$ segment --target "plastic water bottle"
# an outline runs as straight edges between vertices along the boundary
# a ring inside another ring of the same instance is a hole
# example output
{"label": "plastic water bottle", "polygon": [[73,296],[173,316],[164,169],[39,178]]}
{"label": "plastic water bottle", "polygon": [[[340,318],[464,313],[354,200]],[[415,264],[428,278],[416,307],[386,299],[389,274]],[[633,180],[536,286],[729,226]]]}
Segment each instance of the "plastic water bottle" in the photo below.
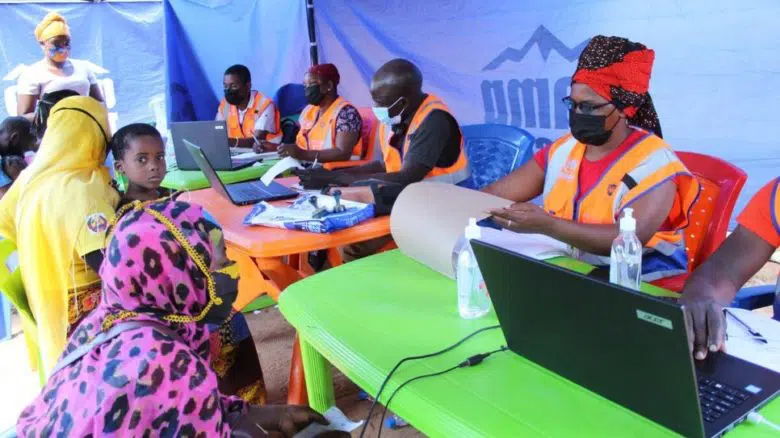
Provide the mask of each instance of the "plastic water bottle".
{"label": "plastic water bottle", "polygon": [[643,247],[635,233],[636,227],[636,220],[632,215],[634,210],[630,208],[625,208],[624,214],[619,223],[619,234],[612,244],[610,260],[610,282],[616,284],[639,291],[641,282],[641,277],[642,255]]}
{"label": "plastic water bottle", "polygon": [[490,309],[490,299],[483,279],[472,250],[470,240],[481,238],[481,230],[475,218],[469,218],[469,224],[465,229],[464,237],[457,243],[453,253],[457,286],[459,314],[463,319],[474,319],[484,316]]}

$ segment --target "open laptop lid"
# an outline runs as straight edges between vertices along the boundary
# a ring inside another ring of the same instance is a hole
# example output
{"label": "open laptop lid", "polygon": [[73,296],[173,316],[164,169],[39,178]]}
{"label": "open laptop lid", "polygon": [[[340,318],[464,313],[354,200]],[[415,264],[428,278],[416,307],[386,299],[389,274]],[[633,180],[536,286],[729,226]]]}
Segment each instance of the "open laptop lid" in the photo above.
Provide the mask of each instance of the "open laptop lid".
{"label": "open laptop lid", "polygon": [[180,170],[195,170],[199,167],[187,149],[184,142],[188,141],[198,145],[208,159],[211,166],[217,170],[232,170],[234,166],[230,154],[226,123],[222,121],[196,121],[192,122],[176,122],[171,124],[171,133],[177,165]]}
{"label": "open laptop lid", "polygon": [[223,197],[233,202],[233,200],[212,166],[200,147],[187,140],[182,140],[185,146],[198,166],[204,174],[212,187]]}
{"label": "open laptop lid", "polygon": [[677,432],[688,437],[704,437],[692,357],[688,349],[684,317],[681,306],[607,283],[550,264],[525,257],[479,241],[472,241],[473,249],[509,347],[512,351],[565,378]]}

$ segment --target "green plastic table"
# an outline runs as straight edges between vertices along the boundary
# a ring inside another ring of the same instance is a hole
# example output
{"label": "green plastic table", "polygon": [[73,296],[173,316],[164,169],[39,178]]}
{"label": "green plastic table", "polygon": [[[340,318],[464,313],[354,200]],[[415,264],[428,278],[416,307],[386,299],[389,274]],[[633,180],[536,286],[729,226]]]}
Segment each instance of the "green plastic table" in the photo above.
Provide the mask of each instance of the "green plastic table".
{"label": "green plastic table", "polygon": [[[334,404],[330,363],[370,394],[375,395],[382,381],[398,360],[404,357],[438,351],[480,328],[498,324],[494,312],[478,320],[463,320],[458,315],[454,282],[395,250],[380,254],[326,271],[293,284],[280,297],[280,310],[299,333],[310,405],[322,413]],[[408,385],[397,394],[390,409],[427,435],[447,437],[490,436],[600,437],[611,436],[675,436],[673,432],[554,374],[511,352],[501,352],[490,357],[478,367],[459,369],[442,376],[421,380]],[[381,401],[385,402],[398,385],[412,377],[446,369],[472,355],[496,349],[506,343],[500,329],[481,333],[447,354],[402,365],[385,388]],[[747,436],[778,436],[770,427],[745,424],[738,427],[728,435],[736,438]],[[569,259],[559,258],[550,262],[585,273],[592,269],[589,265]],[[780,401],[775,401],[762,410],[762,414],[775,422],[780,421]],[[657,296],[670,293],[647,284],[642,290]]]}
{"label": "green plastic table", "polygon": [[[185,171],[176,169],[169,171],[161,184],[164,187],[174,190],[196,190],[209,187],[210,185],[204,174],[200,171]],[[262,177],[278,160],[267,160],[255,165],[234,171],[219,171],[217,172],[223,183],[228,184],[251,180]]]}

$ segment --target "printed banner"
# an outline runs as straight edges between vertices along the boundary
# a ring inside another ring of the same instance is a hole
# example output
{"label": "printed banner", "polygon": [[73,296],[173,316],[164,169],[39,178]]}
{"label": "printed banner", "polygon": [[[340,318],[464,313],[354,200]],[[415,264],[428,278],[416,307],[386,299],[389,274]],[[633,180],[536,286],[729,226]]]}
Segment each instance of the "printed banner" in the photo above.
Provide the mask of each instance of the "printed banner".
{"label": "printed banner", "polygon": [[315,0],[315,13],[321,60],[337,64],[343,80],[339,92],[359,106],[370,106],[369,85],[373,72],[386,61],[399,57],[413,60],[423,72],[425,91],[439,95],[452,109],[461,124],[490,123],[510,124],[530,131],[537,139],[537,148],[564,134],[568,128],[568,114],[560,100],[569,94],[571,79],[579,54],[591,37],[598,34],[622,36],[643,43],[656,51],[651,90],[666,140],[676,149],[716,155],[744,169],[750,176],[736,211],[740,210],[749,197],[780,170],[780,144],[769,129],[777,125],[775,105],[780,99],[780,30],[775,19],[780,13],[780,1],[760,0],[743,3],[724,0],[662,1],[649,2],[634,0],[591,1],[587,0],[473,1],[426,0],[421,2],[358,0]]}

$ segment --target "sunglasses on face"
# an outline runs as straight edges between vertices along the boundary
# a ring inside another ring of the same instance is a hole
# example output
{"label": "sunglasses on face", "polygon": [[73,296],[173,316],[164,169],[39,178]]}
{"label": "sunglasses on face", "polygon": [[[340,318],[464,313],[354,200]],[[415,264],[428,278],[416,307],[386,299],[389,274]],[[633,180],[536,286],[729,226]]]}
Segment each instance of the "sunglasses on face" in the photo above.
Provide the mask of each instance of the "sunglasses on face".
{"label": "sunglasses on face", "polygon": [[576,102],[569,96],[562,98],[562,102],[566,105],[567,109],[571,111],[575,110],[583,114],[591,114],[597,110],[601,108],[611,104],[611,102],[607,102],[602,104],[595,104],[587,101],[583,102]]}

